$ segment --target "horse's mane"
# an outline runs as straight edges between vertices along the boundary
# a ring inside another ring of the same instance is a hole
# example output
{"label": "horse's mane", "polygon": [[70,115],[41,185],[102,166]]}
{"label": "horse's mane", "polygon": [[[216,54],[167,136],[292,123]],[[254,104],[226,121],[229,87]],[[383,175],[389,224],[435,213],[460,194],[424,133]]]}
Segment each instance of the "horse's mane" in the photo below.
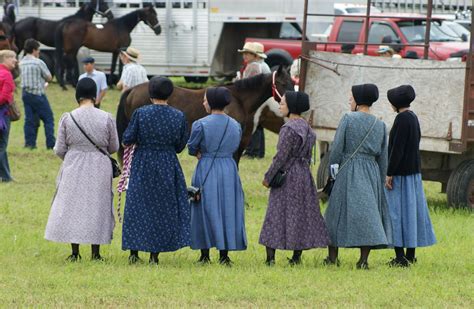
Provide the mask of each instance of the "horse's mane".
{"label": "horse's mane", "polygon": [[265,77],[270,74],[258,74],[258,75],[251,77],[242,79],[235,82],[234,84],[237,90],[242,90],[255,89],[260,88],[265,81]]}
{"label": "horse's mane", "polygon": [[115,18],[109,21],[111,23],[115,23],[119,25],[130,25],[135,24],[135,26],[138,22],[137,16],[140,10],[144,10],[142,9],[138,9],[129,13],[118,18]]}

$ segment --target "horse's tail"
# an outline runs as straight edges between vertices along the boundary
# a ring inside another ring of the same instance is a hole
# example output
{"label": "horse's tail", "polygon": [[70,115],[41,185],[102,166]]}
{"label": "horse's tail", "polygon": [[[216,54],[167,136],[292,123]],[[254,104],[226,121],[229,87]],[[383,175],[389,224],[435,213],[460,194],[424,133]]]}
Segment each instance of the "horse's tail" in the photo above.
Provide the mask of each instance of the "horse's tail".
{"label": "horse's tail", "polygon": [[118,155],[120,162],[122,162],[123,150],[122,143],[123,135],[129,123],[129,120],[126,115],[125,111],[125,107],[127,100],[128,96],[133,88],[129,89],[128,89],[121,95],[117,111],[116,118],[116,126],[119,140],[120,144],[120,148],[118,154]]}

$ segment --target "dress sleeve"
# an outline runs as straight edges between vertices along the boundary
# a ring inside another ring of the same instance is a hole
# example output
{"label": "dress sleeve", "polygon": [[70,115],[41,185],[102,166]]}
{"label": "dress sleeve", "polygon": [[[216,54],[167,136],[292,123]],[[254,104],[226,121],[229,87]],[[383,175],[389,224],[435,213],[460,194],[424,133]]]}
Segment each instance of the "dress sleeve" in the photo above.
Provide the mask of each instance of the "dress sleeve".
{"label": "dress sleeve", "polygon": [[270,183],[273,178],[281,168],[283,168],[289,159],[293,149],[297,143],[295,142],[299,136],[289,127],[282,127],[280,131],[276,154],[273,158],[272,163],[270,167],[266,173],[264,178],[266,182]]}
{"label": "dress sleeve", "polygon": [[108,132],[109,133],[108,144],[107,151],[108,149],[109,154],[112,154],[118,151],[119,147],[119,143],[116,125],[115,120],[111,117],[113,116],[109,115],[107,126]]}
{"label": "dress sleeve", "polygon": [[129,123],[127,128],[124,133],[122,143],[127,146],[129,146],[137,143],[138,141],[139,120],[139,111],[138,109],[133,112],[130,123]]}
{"label": "dress sleeve", "polygon": [[198,155],[197,154],[200,150],[200,145],[202,141],[203,137],[203,129],[202,125],[200,121],[195,121],[192,125],[191,134],[188,143],[188,151],[190,155],[194,156]]}
{"label": "dress sleeve", "polygon": [[405,132],[407,124],[404,122],[402,117],[397,117],[394,122],[391,133],[391,144],[390,151],[387,174],[389,176],[393,176],[393,173],[399,168],[402,163],[402,160],[406,144],[406,132]]}
{"label": "dress sleeve", "polygon": [[380,174],[382,182],[384,182],[387,174],[388,156],[388,150],[387,135],[387,131],[385,123],[383,123],[383,141],[381,147],[381,152],[379,156],[377,158],[377,162],[379,166]]}
{"label": "dress sleeve", "polygon": [[56,142],[54,147],[54,151],[56,155],[62,159],[64,159],[65,156],[68,150],[68,146],[66,141],[67,137],[66,129],[66,125],[65,121],[68,116],[67,113],[63,114],[59,122],[58,131]]}
{"label": "dress sleeve", "polygon": [[348,121],[348,117],[346,113],[341,120],[336,132],[334,140],[331,145],[330,150],[329,164],[328,169],[333,164],[341,164],[342,162],[345,145],[345,137]]}
{"label": "dress sleeve", "polygon": [[184,149],[188,140],[189,136],[187,128],[188,127],[186,118],[185,118],[183,114],[182,121],[181,130],[179,138],[175,146],[175,149],[177,153],[181,153]]}

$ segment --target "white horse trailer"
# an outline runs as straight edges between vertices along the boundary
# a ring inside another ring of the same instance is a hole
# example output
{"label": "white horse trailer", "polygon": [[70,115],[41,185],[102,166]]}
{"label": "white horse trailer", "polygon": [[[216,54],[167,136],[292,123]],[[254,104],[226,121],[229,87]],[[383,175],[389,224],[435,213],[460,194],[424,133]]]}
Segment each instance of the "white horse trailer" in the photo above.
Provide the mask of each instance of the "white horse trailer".
{"label": "white horse trailer", "polygon": [[[237,49],[242,47],[246,37],[269,38],[290,37],[294,34],[301,32],[300,25],[303,19],[304,0],[243,0],[239,1],[225,0],[182,0],[178,1],[166,0],[156,0],[148,2],[133,0],[113,0],[108,3],[116,19],[117,18],[142,7],[144,3],[153,3],[163,30],[157,37],[145,23],[139,23],[132,33],[132,46],[141,50],[141,61],[150,75],[184,76],[201,79],[211,76],[218,77],[235,75],[241,63],[241,58],[237,53]],[[75,13],[82,2],[78,0],[20,0],[17,20],[30,16],[56,20]],[[106,72],[110,70],[111,54],[91,50],[90,55],[94,57],[99,68]],[[319,12],[331,14],[333,10],[334,0],[316,0],[309,6]],[[323,32],[330,21],[326,20],[318,24],[313,24],[314,31]],[[106,22],[104,18],[96,16],[92,22],[99,24]]]}

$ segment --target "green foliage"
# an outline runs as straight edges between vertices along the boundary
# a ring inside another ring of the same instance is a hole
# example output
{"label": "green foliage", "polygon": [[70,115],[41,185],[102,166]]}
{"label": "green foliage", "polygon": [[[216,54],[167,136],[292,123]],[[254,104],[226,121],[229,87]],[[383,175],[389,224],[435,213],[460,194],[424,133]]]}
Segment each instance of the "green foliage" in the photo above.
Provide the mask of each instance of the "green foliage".
{"label": "green foliage", "polygon": [[[90,247],[81,246],[82,262],[69,264],[64,260],[70,253],[69,245],[48,242],[42,238],[55,188],[55,181],[61,160],[45,148],[44,134],[40,127],[38,149],[33,151],[24,149],[23,120],[12,124],[11,140],[8,148],[14,183],[0,185],[0,307],[107,306],[144,306],[177,307],[181,306],[268,307],[440,307],[474,307],[474,229],[473,214],[466,211],[446,209],[446,196],[440,193],[440,184],[426,182],[425,186],[438,242],[436,246],[417,250],[418,264],[408,269],[391,269],[385,264],[393,255],[392,250],[380,250],[372,252],[369,261],[371,269],[367,271],[355,270],[358,250],[341,250],[341,267],[326,267],[321,264],[327,250],[313,250],[303,253],[303,266],[289,267],[286,262],[291,252],[277,251],[277,265],[271,269],[264,265],[265,249],[257,241],[265,213],[268,191],[261,186],[261,181],[275,151],[277,135],[267,132],[267,157],[262,160],[242,159],[240,170],[246,196],[246,222],[249,245],[247,252],[230,253],[235,263],[231,269],[216,264],[217,251],[211,251],[212,264],[204,267],[194,264],[200,253],[187,249],[160,255],[160,266],[139,265],[131,266],[127,263],[128,252],[121,251],[121,225],[117,223],[113,243],[101,249],[106,262],[90,262]],[[73,89],[63,92],[53,83],[47,91],[57,123],[61,114],[76,107]],[[101,107],[114,114],[119,97],[119,91],[110,90]],[[197,160],[182,152],[179,156],[188,182]],[[21,98],[19,90],[16,97],[21,106]],[[147,262],[148,256],[141,252],[142,258]]]}

